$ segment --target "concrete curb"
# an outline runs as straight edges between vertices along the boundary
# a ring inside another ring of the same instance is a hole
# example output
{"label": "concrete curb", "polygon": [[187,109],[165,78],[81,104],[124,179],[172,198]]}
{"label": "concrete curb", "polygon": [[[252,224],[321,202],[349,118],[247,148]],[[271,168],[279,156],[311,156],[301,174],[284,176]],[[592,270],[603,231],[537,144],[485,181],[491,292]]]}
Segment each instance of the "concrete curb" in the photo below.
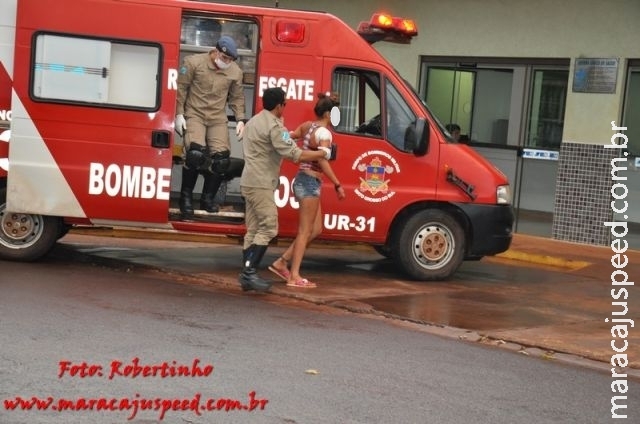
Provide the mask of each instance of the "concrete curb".
{"label": "concrete curb", "polygon": [[567,259],[562,257],[537,254],[515,250],[509,250],[505,252],[497,255],[495,257],[511,260],[537,264],[542,265],[546,265],[564,268],[572,270],[578,270],[583,268],[592,264],[591,262]]}
{"label": "concrete curb", "polygon": [[[559,364],[576,367],[585,368],[605,374],[611,374],[611,364],[594,358],[574,353],[565,352],[524,344],[506,339],[495,338],[478,331],[429,323],[424,323],[409,321],[403,321],[403,326],[441,337],[490,347],[508,351],[526,356]],[[619,372],[625,372],[629,378],[640,382],[640,369],[628,367],[623,370],[619,370]]]}

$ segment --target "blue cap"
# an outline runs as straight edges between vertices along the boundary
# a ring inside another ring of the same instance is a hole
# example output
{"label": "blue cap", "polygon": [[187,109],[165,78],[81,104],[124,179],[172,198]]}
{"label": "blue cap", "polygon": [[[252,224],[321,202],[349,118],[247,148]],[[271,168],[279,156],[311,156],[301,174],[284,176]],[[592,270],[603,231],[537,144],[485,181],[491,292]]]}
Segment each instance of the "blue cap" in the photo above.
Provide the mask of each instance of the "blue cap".
{"label": "blue cap", "polygon": [[218,41],[216,45],[216,49],[221,52],[231,57],[236,60],[238,56],[237,53],[237,49],[235,41],[231,37],[227,36],[222,36]]}

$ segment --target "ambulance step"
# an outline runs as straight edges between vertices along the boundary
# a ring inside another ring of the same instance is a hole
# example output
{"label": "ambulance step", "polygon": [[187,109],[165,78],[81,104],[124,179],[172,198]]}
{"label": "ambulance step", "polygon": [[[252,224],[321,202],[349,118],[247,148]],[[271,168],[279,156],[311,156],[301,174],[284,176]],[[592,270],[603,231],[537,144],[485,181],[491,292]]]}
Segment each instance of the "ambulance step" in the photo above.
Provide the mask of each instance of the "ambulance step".
{"label": "ambulance step", "polygon": [[[194,212],[193,220],[202,221],[222,221],[243,222],[245,216],[244,212],[229,210],[225,210],[224,206],[218,213],[210,213],[204,210],[195,209]],[[169,215],[171,220],[181,220],[181,213],[179,208],[169,208]]]}

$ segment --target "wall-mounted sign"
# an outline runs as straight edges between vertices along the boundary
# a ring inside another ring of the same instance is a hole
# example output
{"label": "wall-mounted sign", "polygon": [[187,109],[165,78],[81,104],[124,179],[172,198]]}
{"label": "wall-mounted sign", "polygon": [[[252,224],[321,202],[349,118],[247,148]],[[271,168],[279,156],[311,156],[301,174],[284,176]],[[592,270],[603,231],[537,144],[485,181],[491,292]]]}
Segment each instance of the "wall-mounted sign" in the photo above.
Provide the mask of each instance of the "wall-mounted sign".
{"label": "wall-mounted sign", "polygon": [[557,161],[559,158],[559,152],[554,151],[535,149],[526,148],[522,150],[522,157],[525,158],[531,159],[552,160]]}
{"label": "wall-mounted sign", "polygon": [[573,92],[594,93],[615,93],[616,87],[619,59],[615,58],[577,58],[575,62],[573,81]]}

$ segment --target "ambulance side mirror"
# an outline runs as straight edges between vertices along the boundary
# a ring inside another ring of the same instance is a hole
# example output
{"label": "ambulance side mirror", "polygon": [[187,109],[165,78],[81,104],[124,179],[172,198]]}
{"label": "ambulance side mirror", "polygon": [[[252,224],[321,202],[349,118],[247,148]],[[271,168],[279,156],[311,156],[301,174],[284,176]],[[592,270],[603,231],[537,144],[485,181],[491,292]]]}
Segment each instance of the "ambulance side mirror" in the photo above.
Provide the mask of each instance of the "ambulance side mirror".
{"label": "ambulance side mirror", "polygon": [[418,118],[414,126],[409,126],[405,133],[405,150],[410,151],[419,156],[426,154],[428,148],[430,131],[426,121],[424,118]]}

